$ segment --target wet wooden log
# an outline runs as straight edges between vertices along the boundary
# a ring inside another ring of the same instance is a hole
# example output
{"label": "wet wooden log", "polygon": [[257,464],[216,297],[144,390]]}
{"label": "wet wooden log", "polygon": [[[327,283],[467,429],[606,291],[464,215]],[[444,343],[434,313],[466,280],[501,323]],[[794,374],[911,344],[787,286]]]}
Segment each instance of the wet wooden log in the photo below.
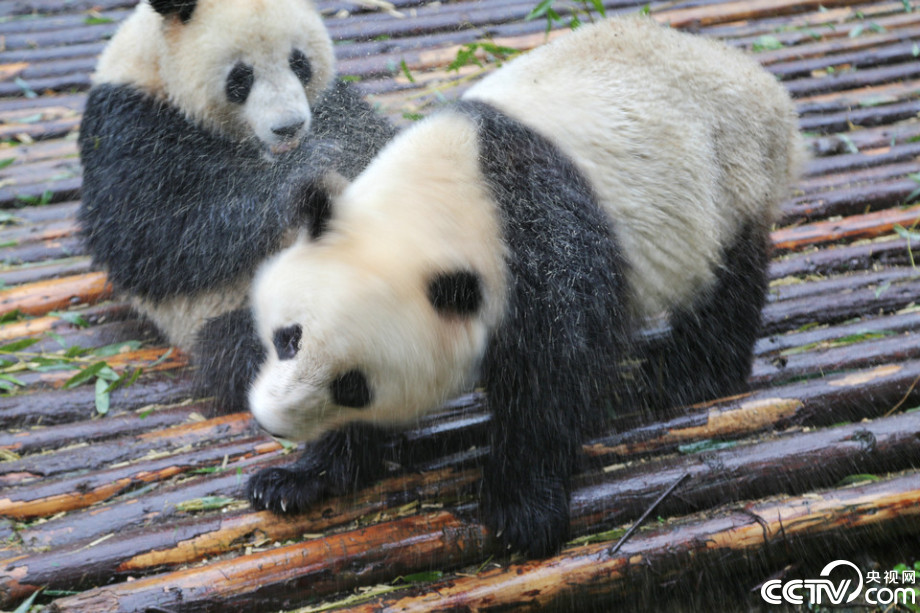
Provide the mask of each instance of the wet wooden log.
{"label": "wet wooden log", "polygon": [[[729,577],[748,580],[753,588],[767,573],[761,552],[767,550],[774,571],[780,564],[801,562],[806,547],[823,545],[822,539],[829,538],[853,551],[861,544],[891,542],[903,535],[917,535],[920,512],[920,477],[914,472],[868,485],[835,489],[798,498],[786,498],[748,504],[743,509],[729,508],[697,514],[635,535],[614,553],[609,542],[573,548],[554,558],[517,564],[465,577],[456,577],[401,596],[385,596],[369,603],[342,610],[358,612],[509,609],[529,611],[576,601],[586,606],[595,599],[608,600],[629,595],[634,606],[637,586],[647,586],[646,593],[660,595],[664,586],[686,585],[686,589],[698,589],[700,577],[694,570],[704,566],[712,571],[707,580]],[[719,583],[706,584],[706,589],[718,589]]]}
{"label": "wet wooden log", "polygon": [[76,466],[82,471],[96,471],[144,456],[173,454],[182,449],[193,449],[219,442],[230,441],[255,434],[257,429],[248,413],[236,413],[201,421],[179,424],[126,437],[68,448],[56,452],[40,454],[0,463],[0,485],[25,484],[35,479],[53,477],[72,472]]}
{"label": "wet wooden log", "polygon": [[0,290],[0,315],[17,309],[21,314],[33,315],[43,315],[55,310],[64,310],[75,305],[96,303],[111,296],[112,289],[104,273],[96,272],[70,277],[62,278],[18,288]]}
{"label": "wet wooden log", "polygon": [[188,421],[192,416],[202,414],[207,411],[208,407],[199,403],[139,412],[126,412],[74,422],[68,422],[66,427],[35,427],[17,430],[4,428],[0,433],[0,448],[22,455],[61,448],[78,441],[95,445],[106,440],[169,428]]}
{"label": "wet wooden log", "polygon": [[305,533],[318,533],[357,522],[362,524],[415,511],[422,502],[449,500],[478,481],[478,472],[469,470],[455,475],[450,469],[386,480],[355,497],[345,497],[330,501],[303,515],[290,517],[277,517],[268,512],[241,511],[236,508],[221,514],[182,513],[171,521],[126,532],[118,531],[116,536],[87,548],[85,540],[66,546],[57,546],[51,551],[13,558],[0,563],[0,606],[14,602],[43,585],[51,589],[70,589],[105,584],[116,578],[146,574],[164,568],[175,568],[213,555],[302,538]]}
{"label": "wet wooden log", "polygon": [[201,449],[103,470],[91,474],[50,479],[24,485],[12,491],[7,490],[0,496],[0,516],[21,519],[50,516],[61,512],[84,508],[145,484],[166,479],[193,469],[216,465],[226,458],[232,459],[265,453],[279,448],[278,443],[265,441],[261,436],[217,444]]}
{"label": "wet wooden log", "polygon": [[892,234],[896,225],[909,228],[920,219],[920,207],[914,206],[902,209],[888,209],[860,215],[854,215],[845,219],[821,221],[776,230],[770,235],[775,249],[783,250],[798,250],[806,247],[823,245],[844,240],[853,240],[865,238],[875,238],[885,234]]}
{"label": "wet wooden log", "polygon": [[[291,607],[298,599],[313,598],[378,581],[384,559],[392,574],[418,572],[434,565],[445,570],[499,551],[481,526],[461,521],[449,512],[426,516],[415,516],[210,564],[89,591],[53,602],[52,610],[132,611],[142,603],[178,611],[200,610],[215,601],[226,611]],[[850,474],[877,471],[887,472],[910,467],[920,450],[920,439],[913,434],[920,426],[920,414],[910,413],[872,422],[789,436],[740,448],[659,461],[619,469],[604,474],[602,482],[579,488],[572,496],[573,528],[576,534],[636,518],[678,476],[689,473],[691,478],[676,497],[666,500],[659,509],[664,516],[772,492],[798,493],[816,487],[831,485]],[[352,572],[341,572],[346,559]],[[309,585],[309,596],[301,591]],[[919,478],[911,474],[912,484]]]}
{"label": "wet wooden log", "polygon": [[[81,386],[72,389],[34,392],[0,397],[0,427],[5,429],[32,426],[47,426],[85,420],[95,416],[95,390],[93,386]],[[194,396],[192,383],[189,376],[182,374],[175,377],[143,377],[131,386],[111,392],[110,416],[155,404],[168,404],[182,401]]]}

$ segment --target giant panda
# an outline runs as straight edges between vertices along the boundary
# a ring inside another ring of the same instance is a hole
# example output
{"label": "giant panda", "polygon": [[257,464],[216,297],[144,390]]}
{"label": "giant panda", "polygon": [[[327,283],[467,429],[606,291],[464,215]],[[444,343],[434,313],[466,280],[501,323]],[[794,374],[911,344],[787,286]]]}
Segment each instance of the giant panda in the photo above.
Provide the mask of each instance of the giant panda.
{"label": "giant panda", "polygon": [[[541,557],[557,550],[568,537],[571,476],[585,431],[631,400],[630,379],[667,380],[660,403],[684,403],[743,390],[764,300],[770,227],[801,157],[796,115],[784,87],[752,60],[722,44],[662,27],[646,17],[612,19],[583,27],[506,64],[467,91],[459,102],[401,132],[342,192],[329,191],[325,214],[310,218],[297,242],[262,265],[251,293],[257,330],[268,355],[248,395],[253,416],[270,434],[310,442],[297,463],[256,473],[247,486],[252,505],[278,512],[299,512],[318,500],[382,476],[382,446],[386,429],[408,424],[476,381],[486,389],[490,411],[490,452],[484,466],[481,510],[483,521],[510,549]],[[639,349],[635,330],[667,316],[671,335],[648,345],[645,372],[623,372],[622,361]]]}
{"label": "giant panda", "polygon": [[227,411],[245,407],[246,389],[262,353],[246,302],[256,264],[294,238],[290,230],[309,209],[310,182],[329,170],[353,179],[394,132],[388,122],[365,103],[352,86],[335,78],[332,42],[312,0],[143,0],[117,31],[99,59],[81,126],[79,142],[83,173],[82,204],[78,214],[84,240],[95,262],[106,269],[110,279],[159,329],[169,342],[193,353],[201,383]]}

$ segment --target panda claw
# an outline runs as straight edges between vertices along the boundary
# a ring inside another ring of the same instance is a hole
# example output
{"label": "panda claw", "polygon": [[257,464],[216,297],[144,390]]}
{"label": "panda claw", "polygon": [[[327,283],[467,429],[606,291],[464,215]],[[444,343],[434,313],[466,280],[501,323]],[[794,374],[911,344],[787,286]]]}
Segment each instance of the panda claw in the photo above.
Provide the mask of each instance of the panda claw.
{"label": "panda claw", "polygon": [[281,509],[283,513],[287,511],[287,500],[283,498],[280,502]]}

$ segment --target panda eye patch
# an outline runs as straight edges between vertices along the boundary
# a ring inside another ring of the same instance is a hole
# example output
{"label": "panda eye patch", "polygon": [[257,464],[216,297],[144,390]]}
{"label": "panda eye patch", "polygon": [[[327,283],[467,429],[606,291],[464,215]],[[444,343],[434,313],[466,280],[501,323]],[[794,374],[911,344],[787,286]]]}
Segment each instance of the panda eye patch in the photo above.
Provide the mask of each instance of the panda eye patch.
{"label": "panda eye patch", "polygon": [[302,84],[307,85],[310,81],[312,77],[312,69],[311,64],[307,56],[298,49],[292,51],[289,60],[290,67]]}
{"label": "panda eye patch", "polygon": [[330,385],[330,389],[332,397],[334,403],[341,406],[355,408],[362,408],[367,406],[371,401],[371,391],[366,377],[360,370],[354,369],[348,371],[334,379]]}
{"label": "panda eye patch", "polygon": [[302,328],[298,323],[284,328],[275,329],[273,336],[273,344],[280,360],[288,360],[294,358],[298,352],[302,334]]}
{"label": "panda eye patch", "polygon": [[460,270],[447,273],[439,273],[433,276],[428,284],[427,295],[430,302],[437,312],[442,315],[473,315],[480,307],[483,299],[479,274],[468,270]]}
{"label": "panda eye patch", "polygon": [[254,81],[254,76],[253,67],[242,62],[237,62],[231,70],[227,78],[225,91],[227,99],[232,103],[239,104],[243,104],[246,100],[252,88]]}

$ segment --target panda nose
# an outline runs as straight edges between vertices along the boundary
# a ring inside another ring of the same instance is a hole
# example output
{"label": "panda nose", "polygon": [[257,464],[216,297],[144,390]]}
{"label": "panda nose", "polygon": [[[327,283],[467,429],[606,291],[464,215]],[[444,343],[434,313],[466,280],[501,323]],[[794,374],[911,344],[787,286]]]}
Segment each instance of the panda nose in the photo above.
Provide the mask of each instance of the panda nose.
{"label": "panda nose", "polygon": [[272,132],[278,136],[287,139],[291,138],[297,135],[298,133],[304,125],[304,120],[300,120],[286,125],[272,127]]}

